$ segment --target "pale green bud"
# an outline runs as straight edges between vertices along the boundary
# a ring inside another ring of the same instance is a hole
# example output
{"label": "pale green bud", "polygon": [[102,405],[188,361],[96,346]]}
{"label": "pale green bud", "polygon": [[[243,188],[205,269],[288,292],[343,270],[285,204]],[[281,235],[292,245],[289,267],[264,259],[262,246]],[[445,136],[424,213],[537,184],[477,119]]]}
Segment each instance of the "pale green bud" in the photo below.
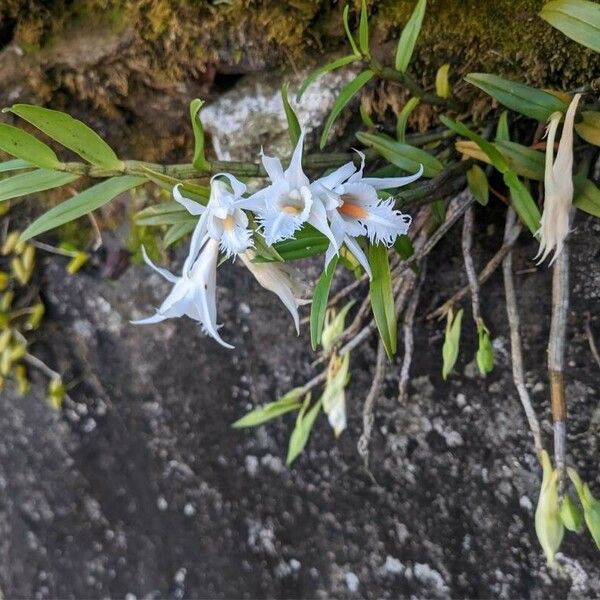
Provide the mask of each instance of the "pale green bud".
{"label": "pale green bud", "polygon": [[579,509],[569,495],[566,495],[560,507],[560,516],[563,523],[567,530],[577,533],[581,533],[583,526],[583,519]]}
{"label": "pale green bud", "polygon": [[493,348],[487,328],[481,325],[478,329],[479,345],[476,357],[477,364],[481,374],[485,376],[493,370],[494,362],[494,355]]}
{"label": "pale green bud", "polygon": [[554,565],[556,553],[560,547],[564,533],[564,526],[561,520],[558,499],[558,471],[554,470],[548,453],[543,449],[542,458],[543,477],[535,517],[535,528],[538,539],[546,557],[549,566]]}
{"label": "pale green bud", "polygon": [[584,518],[589,531],[600,551],[600,503],[592,494],[588,484],[582,481],[577,472],[573,468],[568,468],[567,472],[576,489],[584,511]]}

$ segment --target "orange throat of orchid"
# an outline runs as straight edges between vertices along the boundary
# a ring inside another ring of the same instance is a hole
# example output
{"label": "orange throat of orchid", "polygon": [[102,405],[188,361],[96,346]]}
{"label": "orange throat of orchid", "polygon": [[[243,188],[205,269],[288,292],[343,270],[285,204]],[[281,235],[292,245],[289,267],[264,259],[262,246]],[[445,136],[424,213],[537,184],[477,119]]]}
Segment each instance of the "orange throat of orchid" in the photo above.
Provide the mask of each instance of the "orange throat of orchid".
{"label": "orange throat of orchid", "polygon": [[364,208],[356,204],[352,203],[352,197],[345,194],[340,197],[341,201],[341,205],[337,207],[338,212],[344,215],[358,219],[364,219],[368,217],[368,211]]}

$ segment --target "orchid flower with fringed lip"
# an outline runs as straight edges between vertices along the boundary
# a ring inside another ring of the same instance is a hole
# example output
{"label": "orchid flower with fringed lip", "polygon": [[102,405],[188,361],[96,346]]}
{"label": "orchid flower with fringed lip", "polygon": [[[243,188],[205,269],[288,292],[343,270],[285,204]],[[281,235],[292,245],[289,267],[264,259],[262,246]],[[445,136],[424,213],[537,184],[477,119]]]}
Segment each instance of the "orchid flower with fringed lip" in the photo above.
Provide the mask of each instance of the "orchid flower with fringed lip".
{"label": "orchid flower with fringed lip", "polygon": [[549,120],[546,153],[544,184],[545,193],[544,208],[539,228],[540,242],[540,248],[535,258],[540,257],[538,264],[544,261],[550,252],[554,249],[554,255],[550,263],[551,265],[561,252],[566,238],[569,232],[570,216],[574,191],[572,174],[573,164],[573,130],[575,114],[581,94],[576,94],[570,103],[564,119],[563,130],[556,155],[556,160],[554,160],[554,147],[556,132],[563,113],[557,112],[552,114]]}
{"label": "orchid flower with fringed lip", "polygon": [[[229,174],[218,174],[211,179],[211,192],[208,204],[204,206],[183,196],[176,185],[173,191],[174,198],[192,214],[201,216],[192,235],[189,252],[184,263],[181,277],[177,277],[167,270],[154,265],[142,247],[145,262],[166,279],[175,285],[154,316],[132,322],[135,324],[149,324],[185,315],[199,322],[205,332],[226,348],[234,348],[220,337],[216,320],[216,273],[219,249],[228,257],[245,252],[252,246],[252,233],[248,228],[248,217],[239,207],[243,200],[241,196],[246,190],[246,186]],[[216,178],[222,176],[229,180],[233,193],[229,191],[224,183]]]}
{"label": "orchid flower with fringed lip", "polygon": [[322,196],[326,197],[327,214],[335,242],[330,244],[326,252],[325,269],[344,243],[371,278],[371,271],[366,255],[355,238],[366,235],[371,243],[382,243],[388,246],[392,245],[398,236],[406,233],[411,222],[411,217],[394,208],[394,202],[392,198],[384,200],[378,199],[377,190],[391,189],[407,185],[417,180],[423,174],[423,166],[414,174],[409,176],[384,178],[363,177],[365,158],[363,152],[357,151],[362,161],[359,169],[351,162],[347,163],[332,173],[316,181],[314,186]]}
{"label": "orchid flower with fringed lip", "polygon": [[278,158],[266,156],[261,150],[262,163],[271,181],[269,186],[255,193],[247,201],[244,207],[256,212],[266,241],[268,245],[290,238],[306,223],[313,225],[317,230],[329,238],[332,244],[337,245],[328,223],[326,209],[320,196],[315,193],[315,183],[311,184],[302,167],[302,156],[305,131],[302,131],[295,148],[288,168],[284,171],[281,162]]}

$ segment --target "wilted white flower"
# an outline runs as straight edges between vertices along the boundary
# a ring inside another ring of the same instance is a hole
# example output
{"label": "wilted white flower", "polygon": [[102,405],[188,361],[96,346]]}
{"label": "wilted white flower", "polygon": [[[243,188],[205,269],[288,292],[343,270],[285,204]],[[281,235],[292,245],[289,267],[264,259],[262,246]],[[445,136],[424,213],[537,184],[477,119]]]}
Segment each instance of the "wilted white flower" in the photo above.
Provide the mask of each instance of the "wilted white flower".
{"label": "wilted white flower", "polygon": [[305,291],[305,287],[300,280],[291,267],[282,263],[268,262],[252,262],[256,255],[254,251],[251,249],[240,255],[241,260],[254,276],[261,286],[277,295],[292,316],[296,329],[299,335],[299,321],[298,306],[311,302],[302,298]]}
{"label": "wilted white flower", "polygon": [[310,224],[336,244],[328,224],[325,206],[319,197],[315,195],[313,187],[302,169],[302,156],[305,133],[303,130],[294,151],[288,168],[284,171],[280,159],[262,154],[262,163],[271,181],[271,185],[257,192],[245,202],[244,207],[254,211],[258,214],[267,244],[271,245],[276,242],[291,238],[306,223]]}
{"label": "wilted white flower", "polygon": [[342,358],[336,355],[332,355],[328,368],[325,388],[321,399],[324,411],[327,415],[330,424],[334,431],[335,436],[338,437],[347,426],[345,392],[345,388],[349,379],[349,362],[350,356],[348,352]]}
{"label": "wilted white flower", "polygon": [[166,319],[180,317],[185,315],[199,322],[205,332],[226,348],[234,348],[229,344],[224,342],[218,333],[216,321],[216,272],[219,249],[219,241],[207,237],[198,257],[188,269],[184,268],[182,276],[178,277],[167,270],[156,266],[149,258],[142,247],[145,262],[166,279],[175,285],[154,316],[131,322],[138,325],[158,323]]}
{"label": "wilted white flower", "polygon": [[547,140],[544,183],[545,193],[544,208],[539,230],[540,238],[540,247],[536,258],[540,257],[539,263],[543,262],[552,250],[555,252],[550,264],[554,262],[562,250],[566,238],[569,232],[569,223],[574,191],[572,174],[573,162],[573,131],[574,119],[577,107],[581,94],[576,94],[568,107],[564,121],[563,130],[556,157],[554,162],[554,145],[556,132],[562,115],[560,112],[553,113],[550,118]]}
{"label": "wilted white flower", "polygon": [[398,236],[406,233],[411,222],[411,217],[394,208],[394,200],[390,198],[385,200],[378,199],[377,190],[397,188],[413,182],[422,176],[423,166],[413,175],[402,177],[379,178],[363,177],[364,163],[364,154],[360,152],[361,166],[357,171],[352,163],[348,163],[314,183],[321,193],[329,199],[327,214],[329,219],[335,242],[330,245],[326,253],[325,263],[327,267],[340,246],[344,243],[371,277],[370,268],[366,256],[355,238],[364,235],[368,237],[371,243],[383,243],[390,247]]}

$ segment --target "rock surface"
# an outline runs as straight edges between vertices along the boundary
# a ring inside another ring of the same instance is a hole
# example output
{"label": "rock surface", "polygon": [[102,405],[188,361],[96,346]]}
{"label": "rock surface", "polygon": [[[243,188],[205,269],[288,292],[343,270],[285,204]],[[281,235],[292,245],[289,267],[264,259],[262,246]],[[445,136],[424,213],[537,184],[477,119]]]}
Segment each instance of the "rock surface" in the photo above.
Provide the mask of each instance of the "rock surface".
{"label": "rock surface", "polygon": [[[475,349],[468,313],[457,372],[445,383],[439,376],[443,324],[424,322],[424,314],[456,288],[462,276],[459,257],[457,230],[435,250],[418,314],[415,361],[409,400],[403,405],[397,399],[398,360],[388,369],[384,392],[377,402],[370,475],[363,468],[355,447],[361,428],[361,407],[373,374],[374,339],[353,354],[349,402],[349,428],[336,443],[324,417],[319,418],[306,451],[291,469],[283,464],[292,419],[286,417],[251,431],[234,431],[229,425],[250,407],[269,400],[310,377],[307,330],[296,340],[290,319],[274,297],[260,289],[240,265],[226,265],[220,269],[218,306],[225,338],[237,345],[233,353],[204,338],[190,321],[178,320],[151,327],[133,327],[127,320],[150,312],[166,292],[166,284],[140,265],[129,268],[116,285],[102,280],[94,270],[67,277],[61,259],[52,258],[42,265],[49,316],[36,353],[73,382],[72,401],[60,414],[50,409],[38,384],[25,399],[4,392],[0,400],[0,549],[0,588],[5,598],[370,598],[427,597],[565,598],[596,597],[600,584],[599,556],[588,537],[566,536],[558,572],[547,570],[534,534],[533,520],[540,475],[509,371],[507,328],[500,277],[497,273],[483,289],[483,310],[494,336],[498,365],[486,380],[474,375],[469,365]],[[585,310],[597,314],[600,276],[598,224],[580,217],[573,241],[573,291],[568,362],[569,456],[597,493],[600,489],[597,465],[599,373],[582,332]],[[550,273],[544,267],[531,272],[532,243],[517,248],[515,265],[523,328],[528,383],[550,443],[544,346],[548,331]],[[501,242],[497,228],[478,240],[476,259],[482,264]],[[600,323],[591,321],[598,337]]]}

